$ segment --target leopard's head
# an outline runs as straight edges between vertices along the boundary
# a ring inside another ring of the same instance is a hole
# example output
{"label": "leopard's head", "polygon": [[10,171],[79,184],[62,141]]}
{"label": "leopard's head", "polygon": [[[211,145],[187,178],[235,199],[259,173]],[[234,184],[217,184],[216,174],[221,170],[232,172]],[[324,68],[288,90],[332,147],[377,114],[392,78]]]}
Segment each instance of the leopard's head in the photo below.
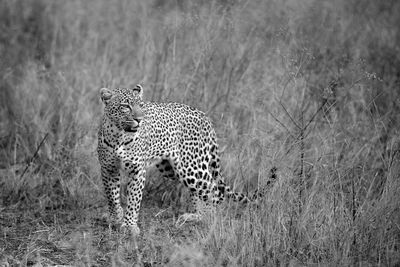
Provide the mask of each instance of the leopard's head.
{"label": "leopard's head", "polygon": [[104,104],[105,104],[104,113],[107,118],[116,125],[117,128],[126,132],[136,132],[138,129],[144,117],[144,114],[142,109],[143,103],[142,97],[143,89],[141,85],[136,85],[133,89],[125,88],[107,89],[109,88],[101,88],[100,91],[101,98]]}

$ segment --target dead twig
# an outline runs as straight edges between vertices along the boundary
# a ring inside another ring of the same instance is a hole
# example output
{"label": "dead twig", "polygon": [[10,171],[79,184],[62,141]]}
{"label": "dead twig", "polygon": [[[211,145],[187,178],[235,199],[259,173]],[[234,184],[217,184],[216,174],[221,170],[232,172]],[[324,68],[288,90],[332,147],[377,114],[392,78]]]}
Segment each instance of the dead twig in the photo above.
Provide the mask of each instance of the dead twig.
{"label": "dead twig", "polygon": [[24,175],[30,166],[33,161],[36,157],[40,148],[43,144],[49,133],[46,133],[45,135],[39,144],[34,154],[29,161],[26,166],[24,170],[20,176],[19,179],[21,179]]}

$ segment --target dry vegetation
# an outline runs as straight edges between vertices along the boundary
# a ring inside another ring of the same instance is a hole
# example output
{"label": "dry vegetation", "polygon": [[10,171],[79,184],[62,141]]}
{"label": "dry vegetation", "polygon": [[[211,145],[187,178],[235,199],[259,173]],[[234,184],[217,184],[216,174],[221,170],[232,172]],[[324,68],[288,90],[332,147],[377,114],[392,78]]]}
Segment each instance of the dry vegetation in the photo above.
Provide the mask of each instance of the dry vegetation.
{"label": "dry vegetation", "polygon": [[[400,144],[399,140],[400,104],[400,1],[317,0],[297,1],[260,0],[168,1],[149,1],[105,0],[100,1],[2,0],[0,6],[0,266],[29,265],[36,266],[59,265],[86,266],[157,266],[231,266],[320,265],[397,266],[400,262]],[[240,191],[251,191],[266,180],[270,166],[279,167],[279,180],[259,207],[239,207],[232,203],[225,204],[215,217],[199,223],[175,227],[176,216],[186,207],[180,204],[185,198],[178,185],[163,180],[154,171],[149,177],[140,220],[142,235],[137,239],[129,239],[108,226],[106,203],[102,190],[96,153],[96,130],[102,110],[98,90],[102,86],[131,86],[143,83],[147,100],[183,102],[203,110],[213,119],[222,149],[223,169],[229,183]]]}

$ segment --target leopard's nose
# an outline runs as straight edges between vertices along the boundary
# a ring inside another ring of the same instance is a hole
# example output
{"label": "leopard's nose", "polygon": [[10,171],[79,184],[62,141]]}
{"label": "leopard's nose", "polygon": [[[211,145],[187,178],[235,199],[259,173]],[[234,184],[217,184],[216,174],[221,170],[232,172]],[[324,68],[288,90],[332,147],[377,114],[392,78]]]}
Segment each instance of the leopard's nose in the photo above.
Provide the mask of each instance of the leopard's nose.
{"label": "leopard's nose", "polygon": [[132,109],[132,113],[135,118],[136,119],[140,121],[142,120],[144,116],[144,112],[143,111],[140,107],[141,106],[135,105]]}

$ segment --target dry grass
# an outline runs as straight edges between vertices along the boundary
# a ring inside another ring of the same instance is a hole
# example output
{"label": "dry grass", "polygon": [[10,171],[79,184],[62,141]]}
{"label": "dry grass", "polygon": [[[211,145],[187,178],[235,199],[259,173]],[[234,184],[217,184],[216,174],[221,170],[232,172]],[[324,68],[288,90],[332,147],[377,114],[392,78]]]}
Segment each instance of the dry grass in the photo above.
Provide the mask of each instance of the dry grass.
{"label": "dry grass", "polygon": [[[396,1],[278,1],[274,0],[226,1],[125,1],[121,0],[89,1],[12,0],[0,2],[0,265],[132,266],[221,266],[324,265],[395,266],[400,263],[400,185],[399,128],[400,124],[399,47],[400,4]],[[271,165],[279,168],[279,180],[259,207],[241,207],[231,203],[224,204],[215,216],[199,223],[175,227],[176,216],[186,207],[182,203],[186,196],[179,186],[169,181],[162,181],[156,173],[150,173],[140,220],[142,235],[136,239],[129,239],[108,226],[106,209],[96,156],[96,131],[102,108],[97,90],[103,86],[131,86],[142,82],[147,100],[183,102],[203,110],[213,119],[220,140],[223,166],[228,182],[240,191],[250,191],[266,180]]]}

